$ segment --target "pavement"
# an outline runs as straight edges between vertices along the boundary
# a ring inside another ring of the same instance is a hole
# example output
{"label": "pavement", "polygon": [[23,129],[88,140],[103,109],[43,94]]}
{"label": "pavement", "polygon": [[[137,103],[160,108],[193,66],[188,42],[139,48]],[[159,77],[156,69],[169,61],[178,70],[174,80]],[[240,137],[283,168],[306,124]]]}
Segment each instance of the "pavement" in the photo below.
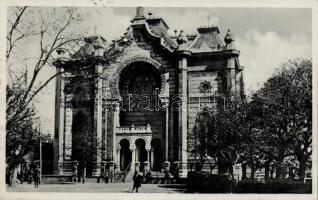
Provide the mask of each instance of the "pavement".
{"label": "pavement", "polygon": [[[108,183],[110,184],[102,183],[84,183],[86,184],[79,183],[57,184],[44,184],[40,185],[36,189],[33,184],[26,184],[28,183],[20,184],[18,183],[12,186],[6,186],[6,191],[9,192],[81,192],[85,193],[89,192],[96,193],[130,193],[132,189],[132,183]],[[187,193],[186,185],[180,184],[143,184],[139,189],[139,193]]]}

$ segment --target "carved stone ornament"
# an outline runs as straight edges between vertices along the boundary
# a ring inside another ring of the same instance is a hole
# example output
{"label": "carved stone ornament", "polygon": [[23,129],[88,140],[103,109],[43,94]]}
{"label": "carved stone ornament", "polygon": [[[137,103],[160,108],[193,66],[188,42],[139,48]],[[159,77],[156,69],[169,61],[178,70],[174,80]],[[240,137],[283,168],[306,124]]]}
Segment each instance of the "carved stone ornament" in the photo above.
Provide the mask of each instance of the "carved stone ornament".
{"label": "carved stone ornament", "polygon": [[210,82],[206,81],[202,81],[204,82],[201,82],[199,87],[200,91],[200,92],[205,93],[209,93],[212,87]]}

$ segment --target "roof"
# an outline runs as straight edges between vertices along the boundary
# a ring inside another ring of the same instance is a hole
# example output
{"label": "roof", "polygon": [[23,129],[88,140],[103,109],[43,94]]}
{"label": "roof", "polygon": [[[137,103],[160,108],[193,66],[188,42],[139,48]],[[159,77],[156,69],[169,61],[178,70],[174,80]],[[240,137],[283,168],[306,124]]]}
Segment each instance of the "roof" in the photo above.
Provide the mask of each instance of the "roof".
{"label": "roof", "polygon": [[199,33],[197,36],[192,42],[189,46],[189,48],[192,52],[196,53],[201,52],[206,52],[219,51],[224,49],[224,45],[222,41],[219,37],[219,31],[217,27],[201,27],[197,29]]}
{"label": "roof", "polygon": [[72,56],[73,59],[83,58],[87,56],[91,56],[94,55],[95,51],[98,49],[103,48],[101,49],[106,49],[107,46],[106,41],[104,38],[98,35],[93,35],[95,36],[92,36],[84,38],[84,42],[85,42],[83,46],[74,54]]}
{"label": "roof", "polygon": [[[160,45],[165,49],[172,53],[177,50],[181,50],[186,51],[193,53],[209,53],[213,52],[220,53],[227,49],[222,40],[220,39],[219,34],[220,33],[218,27],[214,26],[206,27],[198,27],[198,33],[190,35],[186,35],[183,31],[180,31],[180,35],[171,36],[169,33],[169,27],[163,19],[159,17],[154,17],[150,16],[146,18],[143,13],[143,9],[139,8],[138,7],[136,16],[131,22],[133,23],[127,28],[127,32],[119,39],[115,40],[111,43],[107,44],[105,39],[100,36],[92,36],[85,39],[85,43],[72,57],[72,59],[80,59],[86,56],[103,55],[110,53],[116,55],[121,52],[125,47],[130,45],[131,41],[134,40],[133,31],[135,29],[143,29],[151,37],[158,41],[160,41]],[[103,49],[99,52],[95,52],[99,49]]]}
{"label": "roof", "polygon": [[177,42],[176,41],[172,39],[172,37],[168,34],[167,29],[157,24],[151,25],[148,24],[149,28],[151,32],[152,33],[156,36],[160,38],[162,38],[163,44],[168,47],[172,49],[176,49],[178,46]]}

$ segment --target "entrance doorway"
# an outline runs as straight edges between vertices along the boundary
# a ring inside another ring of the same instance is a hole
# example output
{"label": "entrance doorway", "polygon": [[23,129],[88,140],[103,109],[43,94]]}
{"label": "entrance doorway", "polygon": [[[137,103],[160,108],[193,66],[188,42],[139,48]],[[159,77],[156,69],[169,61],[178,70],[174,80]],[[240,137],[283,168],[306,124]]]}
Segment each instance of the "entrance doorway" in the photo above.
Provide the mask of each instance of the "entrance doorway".
{"label": "entrance doorway", "polygon": [[145,148],[145,141],[142,139],[137,139],[135,143],[136,145],[136,162],[140,162],[140,169],[138,170],[143,171],[144,169],[144,162],[147,161],[147,152]]}
{"label": "entrance doorway", "polygon": [[84,169],[85,167],[87,176],[91,176],[92,175],[93,167],[93,159],[94,151],[92,151],[94,147],[92,146],[93,142],[93,132],[91,126],[89,122],[90,122],[89,116],[85,114],[81,111],[80,111],[73,116],[72,131],[72,160],[74,161],[78,161],[78,167],[79,171]]}
{"label": "entrance doorway", "polygon": [[131,163],[132,154],[130,148],[129,149],[130,143],[127,139],[122,139],[120,142],[121,149],[120,150],[120,169],[121,171],[128,170],[127,168],[129,164],[130,163]]}
{"label": "entrance doorway", "polygon": [[162,159],[162,154],[161,143],[160,139],[153,139],[151,142],[151,169],[154,171],[159,171],[161,170],[161,166],[163,162]]}

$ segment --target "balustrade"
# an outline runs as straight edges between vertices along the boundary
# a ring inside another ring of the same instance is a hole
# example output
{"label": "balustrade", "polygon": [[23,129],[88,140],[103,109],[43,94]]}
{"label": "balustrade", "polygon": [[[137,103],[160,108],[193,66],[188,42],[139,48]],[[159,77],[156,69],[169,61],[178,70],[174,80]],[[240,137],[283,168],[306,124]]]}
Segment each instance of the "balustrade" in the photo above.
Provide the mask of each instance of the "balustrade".
{"label": "balustrade", "polygon": [[116,133],[121,133],[136,134],[149,133],[147,134],[156,133],[162,132],[162,128],[156,127],[151,127],[150,125],[146,126],[137,126],[131,125],[133,126],[125,126],[117,127],[117,129]]}

